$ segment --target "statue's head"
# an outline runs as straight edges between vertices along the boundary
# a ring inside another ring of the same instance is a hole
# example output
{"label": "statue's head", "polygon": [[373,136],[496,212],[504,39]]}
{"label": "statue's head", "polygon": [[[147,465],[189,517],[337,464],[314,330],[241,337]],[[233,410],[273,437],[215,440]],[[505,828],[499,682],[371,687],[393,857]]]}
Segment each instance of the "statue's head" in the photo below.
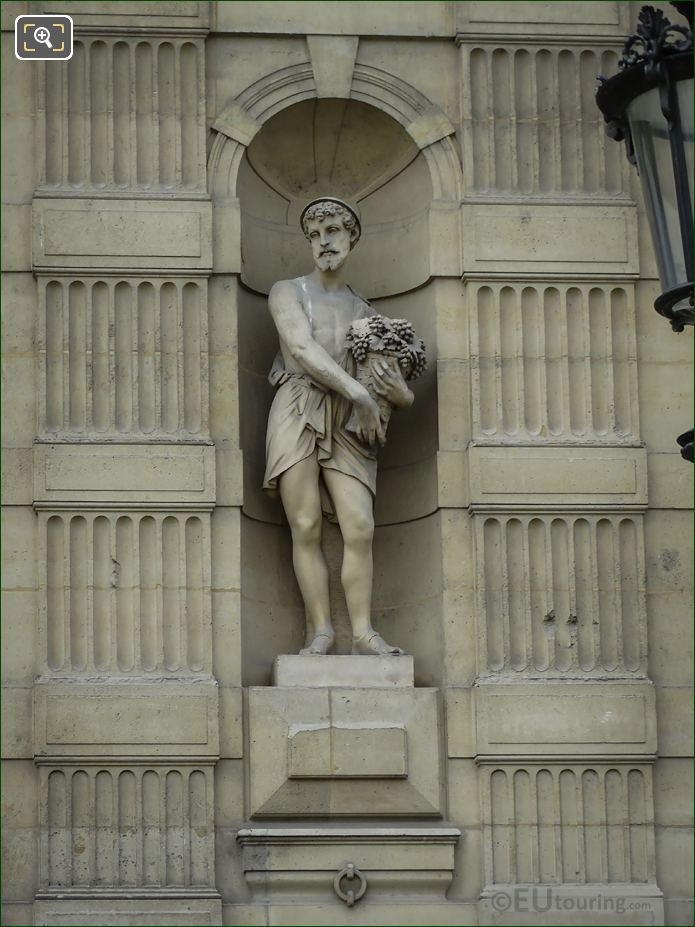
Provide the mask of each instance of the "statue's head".
{"label": "statue's head", "polygon": [[360,218],[356,208],[339,199],[328,197],[324,197],[313,200],[305,207],[300,218],[301,227],[311,246],[315,263],[320,270],[335,270],[343,264],[352,249],[359,239],[361,233]]}

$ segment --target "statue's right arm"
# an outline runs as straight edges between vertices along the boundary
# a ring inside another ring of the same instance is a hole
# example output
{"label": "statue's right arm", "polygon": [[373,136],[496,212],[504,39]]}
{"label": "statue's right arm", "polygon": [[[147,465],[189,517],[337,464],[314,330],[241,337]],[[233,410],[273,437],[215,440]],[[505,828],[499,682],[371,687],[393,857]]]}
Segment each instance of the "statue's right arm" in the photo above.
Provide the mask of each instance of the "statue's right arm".
{"label": "statue's right arm", "polygon": [[297,289],[291,281],[280,281],[273,286],[269,295],[269,308],[283,346],[295,362],[300,367],[315,381],[328,389],[338,392],[354,403],[364,400],[363,393],[367,393],[366,389],[337,364],[312,336],[310,324],[302,307]]}
{"label": "statue's right arm", "polygon": [[295,363],[317,383],[344,396],[354,404],[360,425],[357,433],[367,444],[384,443],[385,435],[378,406],[365,387],[340,367],[312,336],[310,323],[304,312],[295,285],[290,281],[280,281],[274,285],[269,294],[269,306],[283,349],[291,356]]}

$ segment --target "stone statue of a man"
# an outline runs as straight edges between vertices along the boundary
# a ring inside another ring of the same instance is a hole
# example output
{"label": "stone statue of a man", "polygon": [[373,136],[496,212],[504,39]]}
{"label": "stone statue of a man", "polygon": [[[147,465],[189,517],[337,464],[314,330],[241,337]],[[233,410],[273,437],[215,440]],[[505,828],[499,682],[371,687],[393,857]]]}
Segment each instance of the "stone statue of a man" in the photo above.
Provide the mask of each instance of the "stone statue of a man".
{"label": "stone statue of a man", "polygon": [[[336,639],[331,625],[328,570],[321,548],[322,511],[335,513],[343,537],[344,549],[341,578],[353,632],[352,654],[403,654],[402,649],[389,645],[371,626],[373,511],[377,467],[376,443],[384,444],[384,430],[377,403],[354,376],[354,362],[346,347],[346,335],[352,323],[375,313],[368,304],[344,282],[345,262],[362,233],[357,209],[334,197],[325,197],[310,202],[301,215],[301,226],[311,246],[316,268],[307,276],[276,282],[269,295],[269,307],[279,335],[280,348],[269,377],[277,390],[268,419],[264,489],[279,491],[292,534],[294,568],[307,613],[307,642],[301,654],[327,654]],[[374,369],[375,391],[397,408],[411,405],[414,396],[400,373],[383,362]],[[357,434],[345,428],[354,409],[358,420]]]}

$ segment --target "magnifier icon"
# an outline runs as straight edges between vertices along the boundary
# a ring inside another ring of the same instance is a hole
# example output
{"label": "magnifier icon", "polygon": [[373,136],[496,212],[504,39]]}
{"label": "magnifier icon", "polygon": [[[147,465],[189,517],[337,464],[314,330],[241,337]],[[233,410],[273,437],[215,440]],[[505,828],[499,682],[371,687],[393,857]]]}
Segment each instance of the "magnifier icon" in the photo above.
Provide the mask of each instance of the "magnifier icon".
{"label": "magnifier icon", "polygon": [[40,26],[35,29],[34,34],[34,40],[39,43],[45,44],[49,49],[53,48],[52,44],[50,40],[50,31],[46,27]]}

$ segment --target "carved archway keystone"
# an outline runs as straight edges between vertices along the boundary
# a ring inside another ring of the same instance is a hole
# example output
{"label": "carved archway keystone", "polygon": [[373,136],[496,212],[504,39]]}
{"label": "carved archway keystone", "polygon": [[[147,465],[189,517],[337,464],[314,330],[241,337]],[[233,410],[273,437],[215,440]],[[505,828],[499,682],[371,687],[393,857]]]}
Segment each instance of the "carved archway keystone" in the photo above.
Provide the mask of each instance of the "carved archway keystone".
{"label": "carved archway keystone", "polygon": [[306,36],[318,98],[349,98],[359,41],[357,36]]}

